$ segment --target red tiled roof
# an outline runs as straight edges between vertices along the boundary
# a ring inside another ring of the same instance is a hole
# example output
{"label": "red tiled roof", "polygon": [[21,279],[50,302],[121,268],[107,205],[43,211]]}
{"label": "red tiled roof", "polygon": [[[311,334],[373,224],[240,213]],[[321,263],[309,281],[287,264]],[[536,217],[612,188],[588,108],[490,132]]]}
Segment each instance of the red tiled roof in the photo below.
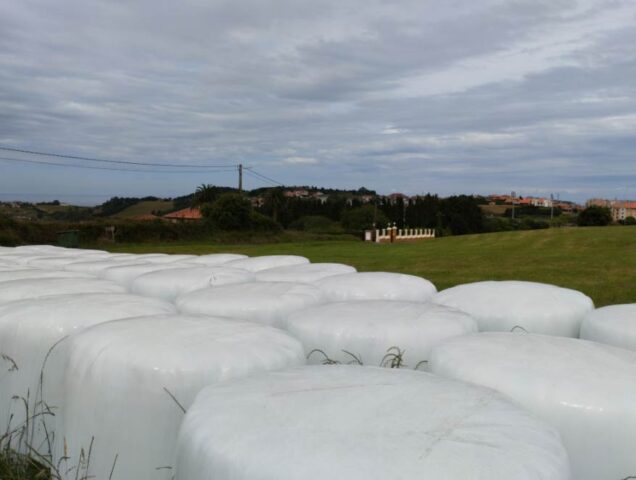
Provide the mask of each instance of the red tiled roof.
{"label": "red tiled roof", "polygon": [[199,208],[188,208],[180,210],[164,215],[164,218],[171,219],[201,219],[202,217],[201,212]]}

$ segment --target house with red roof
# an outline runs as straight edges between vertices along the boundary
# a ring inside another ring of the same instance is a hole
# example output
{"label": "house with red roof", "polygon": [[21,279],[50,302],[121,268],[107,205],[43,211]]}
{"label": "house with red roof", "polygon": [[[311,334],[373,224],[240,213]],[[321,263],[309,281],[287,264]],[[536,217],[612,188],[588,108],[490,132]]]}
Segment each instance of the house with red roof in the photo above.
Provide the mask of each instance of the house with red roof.
{"label": "house with red roof", "polygon": [[163,216],[163,218],[172,222],[173,223],[185,222],[198,221],[203,218],[200,210],[197,206],[193,208],[187,208],[170,213]]}

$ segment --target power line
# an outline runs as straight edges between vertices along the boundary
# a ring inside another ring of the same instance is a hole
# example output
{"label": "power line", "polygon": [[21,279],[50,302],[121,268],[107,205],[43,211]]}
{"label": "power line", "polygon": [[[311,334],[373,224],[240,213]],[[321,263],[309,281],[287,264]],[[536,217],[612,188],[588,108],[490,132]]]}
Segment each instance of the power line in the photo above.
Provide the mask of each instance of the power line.
{"label": "power line", "polygon": [[244,170],[253,175],[259,177],[263,180],[263,179],[272,183],[280,186],[284,186],[284,184],[278,181],[259,173],[255,171],[254,171],[252,167],[245,167]]}
{"label": "power line", "polygon": [[139,162],[116,160],[99,159],[95,158],[70,155],[29,150],[16,148],[14,147],[0,146],[0,150],[36,155],[53,157],[87,161],[92,162],[97,162],[119,164],[125,164],[158,167],[194,168],[221,168],[236,167],[236,165],[206,165],[184,164],[152,163]]}
{"label": "power line", "polygon": [[[149,169],[136,169],[126,168],[106,167],[83,165],[77,165],[35,160],[0,157],[0,161],[4,161],[25,163],[45,165],[63,167],[72,168],[89,169],[113,171],[132,172],[147,173],[152,174],[156,173],[167,174],[182,174],[205,173],[211,173],[208,171],[184,170],[158,170],[154,171]],[[228,168],[224,169],[218,169],[214,171],[214,173],[235,172],[235,168]]]}

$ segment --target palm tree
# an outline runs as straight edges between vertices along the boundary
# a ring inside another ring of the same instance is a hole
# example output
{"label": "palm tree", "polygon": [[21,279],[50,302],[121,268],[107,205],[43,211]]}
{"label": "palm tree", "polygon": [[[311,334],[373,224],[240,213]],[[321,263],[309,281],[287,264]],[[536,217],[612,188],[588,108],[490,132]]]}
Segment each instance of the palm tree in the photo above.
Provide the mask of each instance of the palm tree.
{"label": "palm tree", "polygon": [[216,190],[214,186],[210,184],[202,184],[196,188],[193,198],[192,203],[192,207],[201,206],[205,204],[212,203],[216,200],[217,194]]}

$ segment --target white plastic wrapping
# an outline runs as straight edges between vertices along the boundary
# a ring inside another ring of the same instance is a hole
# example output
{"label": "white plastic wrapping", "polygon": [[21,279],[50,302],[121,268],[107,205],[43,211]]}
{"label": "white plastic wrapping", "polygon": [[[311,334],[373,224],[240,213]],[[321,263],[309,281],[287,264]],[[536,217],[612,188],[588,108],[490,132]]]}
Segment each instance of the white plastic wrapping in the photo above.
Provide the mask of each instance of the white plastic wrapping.
{"label": "white plastic wrapping", "polygon": [[64,253],[66,254],[51,255],[32,257],[26,262],[27,265],[42,268],[56,268],[78,260],[91,261],[110,258],[110,254],[102,253],[76,254]]}
{"label": "white plastic wrapping", "polygon": [[331,301],[366,300],[392,300],[422,302],[428,301],[437,291],[435,286],[429,281],[423,278],[411,275],[385,272],[361,272],[328,277],[314,283],[325,292],[326,298]]}
{"label": "white plastic wrapping", "polygon": [[347,265],[335,263],[315,263],[313,264],[305,264],[279,267],[258,271],[255,278],[259,281],[286,281],[310,283],[328,277],[356,272],[355,268]]}
{"label": "white plastic wrapping", "polygon": [[[20,426],[25,419],[25,405],[23,400],[28,399],[28,411],[35,428],[30,430],[22,445],[15,446],[25,452],[27,443],[43,454],[48,454],[45,434],[43,428],[43,422],[47,423],[50,440],[54,435],[49,415],[43,415],[45,401],[51,408],[60,407],[49,402],[54,398],[61,398],[61,366],[47,361],[47,368],[43,371],[46,356],[50,349],[63,339],[95,324],[121,318],[174,313],[176,308],[168,302],[126,294],[115,294],[99,293],[61,295],[13,302],[0,307],[0,355],[4,356],[4,362],[0,362],[0,426],[3,432],[12,430]],[[40,373],[50,395],[42,399]]]}
{"label": "white plastic wrapping", "polygon": [[578,338],[581,321],[594,307],[592,300],[580,292],[547,284],[519,281],[487,281],[461,285],[442,291],[432,298],[434,302],[462,310],[470,314],[478,323],[480,331],[500,331],[509,332],[517,329],[535,333]]}
{"label": "white plastic wrapping", "polygon": [[98,276],[105,279],[110,280],[129,289],[136,278],[144,274],[156,271],[170,269],[183,268],[183,265],[169,262],[167,263],[147,263],[129,264],[110,267],[99,271]]}
{"label": "white plastic wrapping", "polygon": [[161,263],[159,264],[168,263],[186,263],[197,258],[197,255],[185,254],[177,254],[159,255],[151,254],[151,256],[148,256],[143,260],[152,263]]}
{"label": "white plastic wrapping", "polygon": [[[288,331],[303,343],[310,364],[318,364],[330,360],[342,363],[359,362],[365,365],[380,366],[391,366],[391,360],[400,361],[403,368],[425,368],[431,349],[437,344],[455,336],[477,332],[477,326],[474,320],[465,313],[445,307],[428,303],[372,300],[331,303],[303,310],[290,315],[286,323]],[[395,358],[393,354],[401,355],[401,360]]]}
{"label": "white plastic wrapping", "polygon": [[248,282],[253,280],[254,274],[244,270],[234,268],[198,266],[155,271],[137,277],[131,284],[131,291],[141,295],[160,298],[169,301],[173,301],[179,296],[201,288]]}
{"label": "white plastic wrapping", "polygon": [[111,259],[107,259],[92,261],[83,261],[68,263],[63,267],[66,271],[73,272],[79,272],[89,274],[95,276],[99,276],[101,272],[112,267],[134,265],[144,264],[141,260],[124,258],[125,259]]}
{"label": "white plastic wrapping", "polygon": [[246,255],[238,254],[224,254],[212,254],[202,255],[190,260],[190,262],[203,265],[210,266],[216,266],[225,264],[231,261],[240,260],[248,258]]}
{"label": "white plastic wrapping", "polygon": [[86,293],[125,293],[124,288],[112,282],[104,280],[89,278],[50,278],[46,279],[28,279],[3,282],[0,289],[0,305],[10,302],[32,298],[36,298],[53,295],[60,295],[73,293],[77,294]]}
{"label": "white plastic wrapping", "polygon": [[[64,438],[71,459],[63,464],[70,467],[76,465],[82,446],[86,451],[94,438],[89,472],[85,472],[90,478],[108,479],[116,455],[117,461],[113,479],[156,480],[171,479],[175,471],[160,468],[173,465],[178,429],[183,418],[182,407],[187,410],[201,388],[216,382],[298,365],[304,363],[302,347],[299,342],[280,330],[254,324],[210,317],[157,316],[102,323],[70,338],[58,353],[67,359],[63,389],[65,396],[62,409],[56,418],[58,438]],[[57,442],[56,462],[63,454],[61,442]],[[73,473],[66,478],[75,478]]]}
{"label": "white plastic wrapping", "polygon": [[263,256],[251,257],[226,263],[224,266],[243,269],[254,272],[271,268],[286,266],[308,264],[309,260],[304,257],[292,255],[270,255],[268,256]]}
{"label": "white plastic wrapping", "polygon": [[187,414],[179,434],[176,480],[322,480],[326,479],[369,480],[399,479],[404,480],[565,480],[570,478],[567,457],[556,431],[491,390],[451,381],[419,372],[348,366],[323,366],[301,368],[261,375],[211,386],[201,392]]}
{"label": "white plastic wrapping", "polygon": [[578,339],[540,335],[505,333],[483,333],[450,340],[433,349],[429,367],[436,374],[493,388],[505,394],[529,410],[558,428],[571,460],[574,480],[622,479],[636,473],[636,457],[634,453],[636,438],[636,352]]}
{"label": "white plastic wrapping", "polygon": [[25,269],[19,268],[21,269],[13,269],[4,271],[0,271],[0,282],[29,279],[61,278],[91,278],[90,275],[74,272],[68,272],[60,270],[46,270],[31,268]]}
{"label": "white plastic wrapping", "polygon": [[[32,267],[51,269],[63,269],[67,265],[74,262],[78,262],[78,260],[87,261],[95,261],[92,256],[87,258],[80,256],[73,256],[64,254],[66,255],[59,255],[43,257],[31,258],[26,264]],[[108,258],[103,256],[99,256],[98,259]]]}
{"label": "white plastic wrapping", "polygon": [[636,304],[626,304],[622,305],[614,305],[600,308],[589,313],[584,320],[581,326],[580,338],[581,338],[636,351]]}
{"label": "white plastic wrapping", "polygon": [[324,299],[322,292],[312,285],[287,282],[252,282],[204,289],[191,292],[178,298],[176,302],[178,308],[181,312],[193,314],[212,315],[255,322],[282,328],[289,314],[321,303]]}

